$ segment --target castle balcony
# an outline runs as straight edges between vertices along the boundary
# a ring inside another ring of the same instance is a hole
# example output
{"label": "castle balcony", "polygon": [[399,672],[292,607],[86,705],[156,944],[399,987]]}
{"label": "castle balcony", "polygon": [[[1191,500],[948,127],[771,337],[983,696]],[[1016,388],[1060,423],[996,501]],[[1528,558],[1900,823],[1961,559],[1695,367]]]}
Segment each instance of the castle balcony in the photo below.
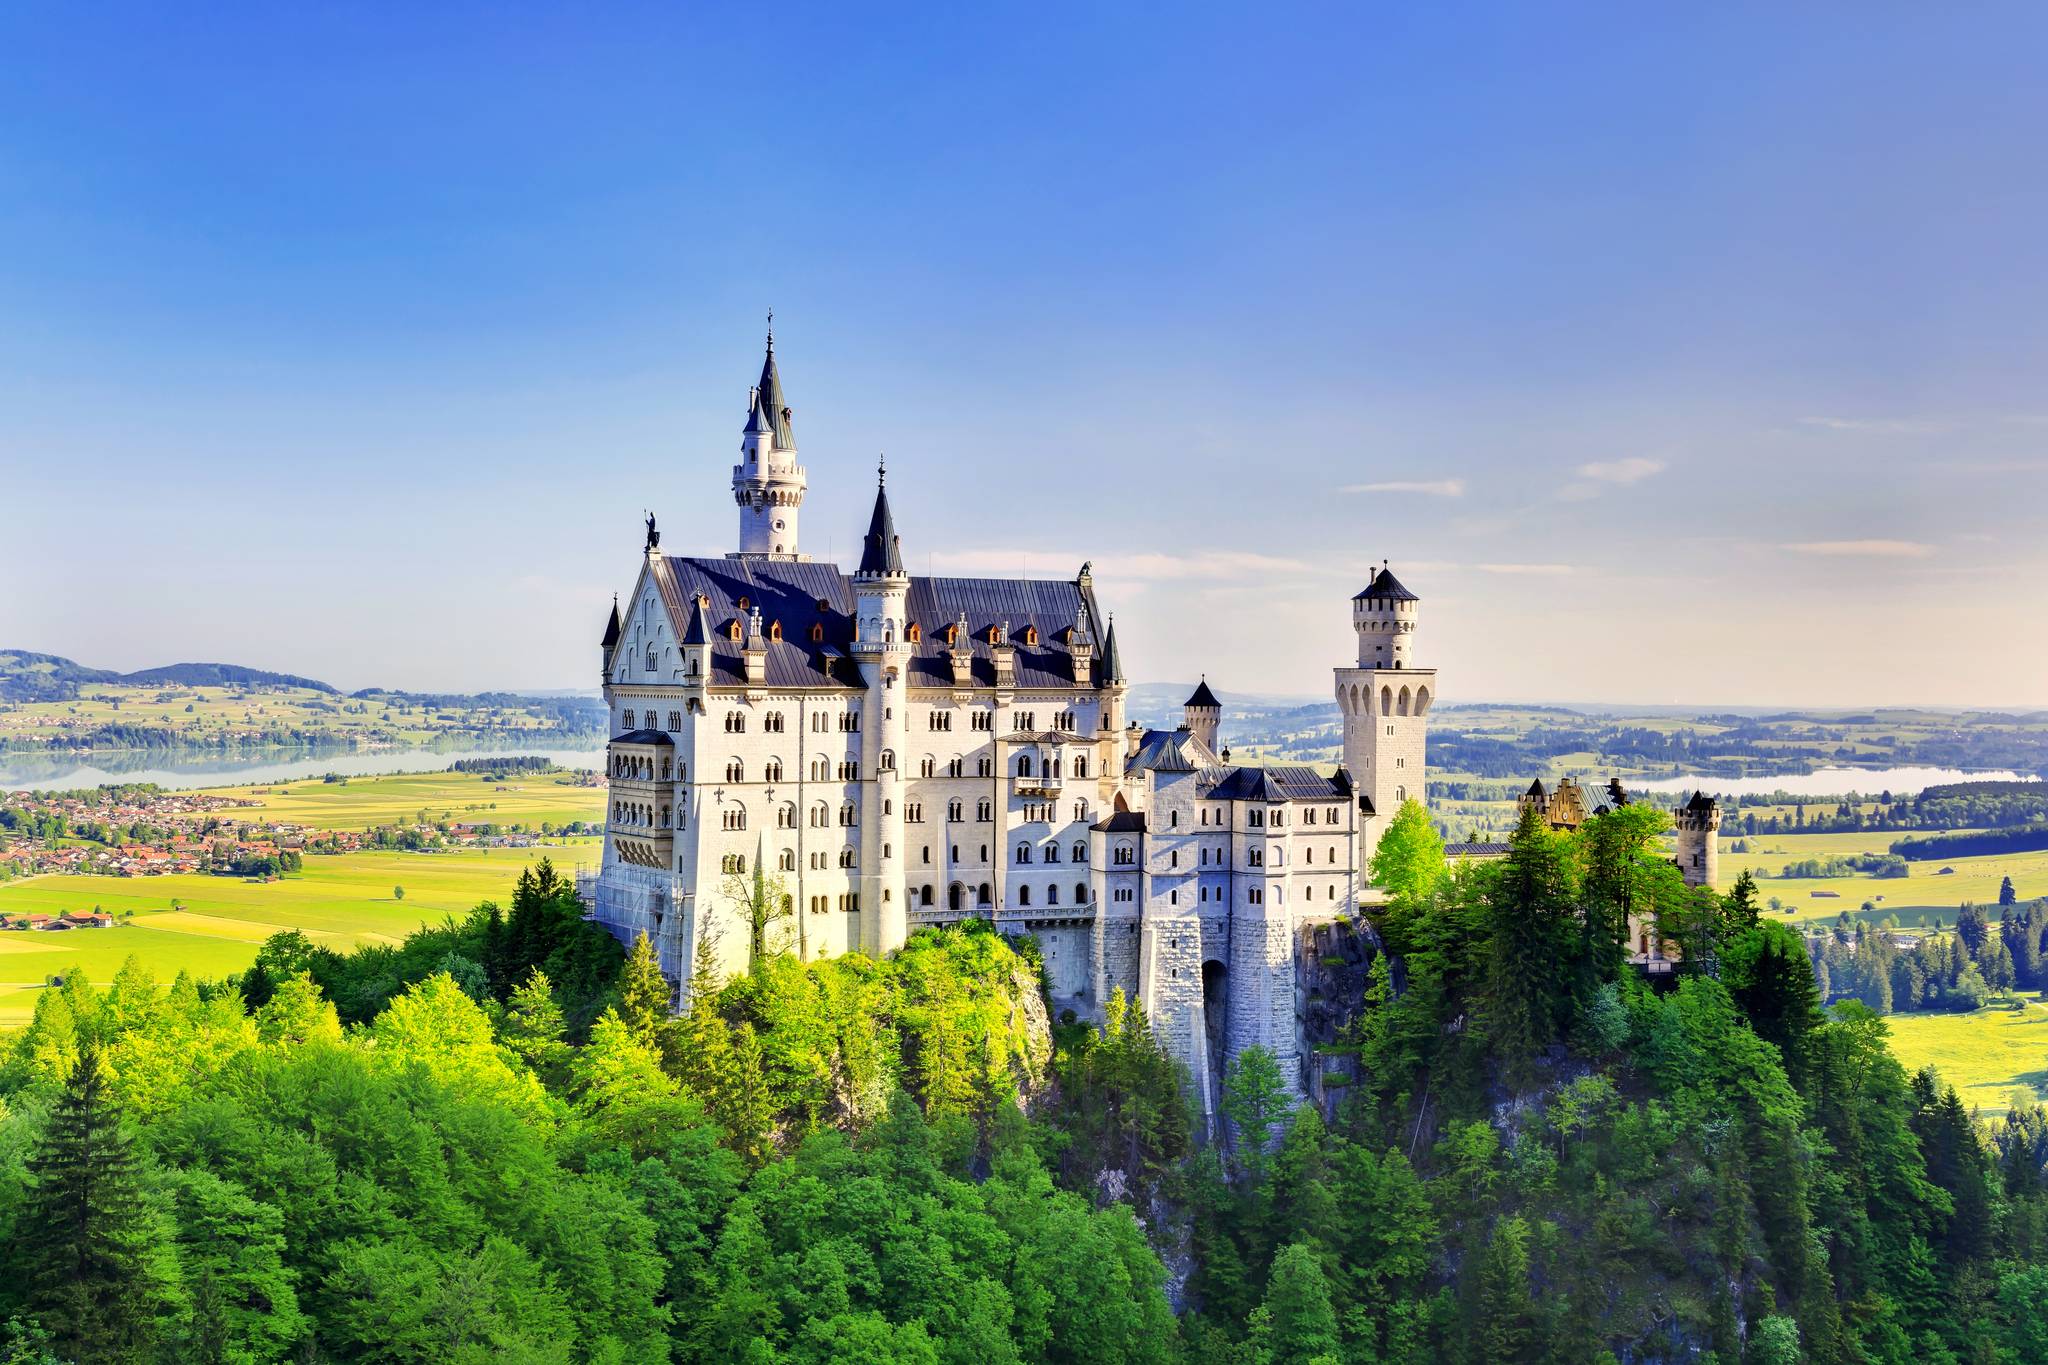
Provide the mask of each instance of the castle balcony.
{"label": "castle balcony", "polygon": [[1012,791],[1016,796],[1030,798],[1056,798],[1064,792],[1065,780],[1062,776],[1035,772],[1027,775],[1017,775],[1012,777]]}

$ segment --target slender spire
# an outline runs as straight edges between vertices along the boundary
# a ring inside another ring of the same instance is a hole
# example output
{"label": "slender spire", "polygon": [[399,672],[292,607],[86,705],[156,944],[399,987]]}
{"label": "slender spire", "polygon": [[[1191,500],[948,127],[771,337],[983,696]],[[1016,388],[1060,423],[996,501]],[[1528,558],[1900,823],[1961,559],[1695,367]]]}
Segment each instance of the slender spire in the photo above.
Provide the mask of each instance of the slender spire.
{"label": "slender spire", "polygon": [[1101,662],[1102,674],[1107,684],[1121,685],[1127,681],[1123,673],[1116,638],[1113,613],[1106,631]]}
{"label": "slender spire", "polygon": [[864,539],[862,556],[856,576],[904,576],[905,571],[885,487],[885,469],[878,461],[878,488],[870,526]]}
{"label": "slender spire", "polygon": [[706,610],[705,598],[701,594],[693,600],[693,609],[690,621],[682,641],[683,645],[708,645],[711,640],[711,629]]}
{"label": "slender spire", "polygon": [[792,411],[786,404],[773,349],[772,310],[770,314],[765,358],[758,387],[758,403],[772,424],[777,448],[788,450],[795,448],[791,423]]}
{"label": "slender spire", "polygon": [[618,608],[618,600],[616,592],[613,597],[609,619],[604,631],[601,645],[607,652],[616,645],[622,634],[622,624]]}

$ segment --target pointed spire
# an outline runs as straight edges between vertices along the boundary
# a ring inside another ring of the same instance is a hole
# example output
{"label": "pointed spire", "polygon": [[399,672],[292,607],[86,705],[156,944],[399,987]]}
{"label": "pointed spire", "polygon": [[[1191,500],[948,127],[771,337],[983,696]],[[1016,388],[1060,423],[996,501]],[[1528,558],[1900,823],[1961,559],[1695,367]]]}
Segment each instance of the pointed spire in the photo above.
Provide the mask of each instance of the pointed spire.
{"label": "pointed spire", "polygon": [[760,389],[756,387],[750,391],[750,408],[748,420],[742,435],[763,435],[773,432],[773,422],[768,416],[763,406]]}
{"label": "pointed spire", "polygon": [[905,572],[885,487],[885,467],[878,463],[878,489],[870,526],[863,542],[863,552],[856,576],[903,576]]}
{"label": "pointed spire", "polygon": [[622,634],[622,622],[619,614],[617,593],[613,597],[608,623],[605,628],[601,644],[604,649],[608,651],[616,645]]}
{"label": "pointed spire", "polygon": [[1201,707],[1220,708],[1220,703],[1206,682],[1206,674],[1203,674],[1194,693],[1183,704],[1187,707]]}
{"label": "pointed spire", "polygon": [[711,640],[711,629],[706,610],[705,598],[701,594],[694,599],[691,618],[682,642],[685,646],[694,645],[708,645]]}
{"label": "pointed spire", "polygon": [[1123,672],[1116,637],[1113,614],[1111,614],[1104,642],[1101,664],[1101,672],[1108,685],[1121,685],[1127,681]]}
{"label": "pointed spire", "polygon": [[791,410],[786,403],[773,350],[772,310],[770,314],[765,360],[758,387],[757,403],[773,426],[776,448],[788,450],[795,449],[792,431]]}

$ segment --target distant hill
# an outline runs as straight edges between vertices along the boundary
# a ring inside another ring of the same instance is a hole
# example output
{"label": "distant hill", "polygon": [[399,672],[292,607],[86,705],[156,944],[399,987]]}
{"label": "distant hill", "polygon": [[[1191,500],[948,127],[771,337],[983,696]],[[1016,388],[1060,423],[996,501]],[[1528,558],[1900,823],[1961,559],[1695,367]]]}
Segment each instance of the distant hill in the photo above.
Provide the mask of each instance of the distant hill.
{"label": "distant hill", "polygon": [[22,703],[76,700],[80,685],[119,684],[138,686],[272,686],[301,688],[338,696],[338,689],[316,679],[218,663],[179,663],[126,673],[87,667],[64,657],[17,650],[0,650],[0,700]]}

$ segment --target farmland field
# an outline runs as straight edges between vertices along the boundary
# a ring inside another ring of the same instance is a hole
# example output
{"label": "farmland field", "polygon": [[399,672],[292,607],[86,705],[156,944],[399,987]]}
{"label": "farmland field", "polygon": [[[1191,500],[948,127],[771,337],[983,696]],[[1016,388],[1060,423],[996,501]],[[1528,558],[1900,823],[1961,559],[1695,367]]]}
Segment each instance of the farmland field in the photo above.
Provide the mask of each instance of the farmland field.
{"label": "farmland field", "polygon": [[2048,1099],[2048,1008],[2037,995],[2026,994],[2016,1004],[1997,1004],[1969,1013],[1912,1013],[1887,1016],[1892,1051],[1909,1073],[1932,1065],[1945,1083],[1954,1086],[1965,1104],[1993,1114],[2006,1111],[2014,1093],[2025,1093],[2037,1101]]}
{"label": "farmland field", "polygon": [[[1810,859],[1886,852],[1897,832],[1877,832],[1748,836],[1746,853],[1730,852],[1731,838],[1722,836],[1719,881],[1725,891],[1745,869],[1754,872],[1762,898],[1780,897],[1794,920],[1831,919],[1846,910],[1859,919],[1897,915],[1903,928],[1937,916],[1950,923],[1962,903],[1996,906],[2002,880],[2010,875],[2019,900],[2048,895],[2048,851],[1990,855],[1909,863],[1906,878],[1880,878],[1868,875],[1787,879],[1774,875],[1789,863]],[[1864,916],[1859,910],[1865,900],[1878,901],[1874,915]],[[1814,891],[1836,893],[1815,897]]]}
{"label": "farmland field", "polygon": [[538,825],[601,820],[605,801],[603,787],[578,785],[573,777],[562,773],[517,774],[486,779],[480,775],[447,771],[362,778],[332,783],[317,779],[261,785],[207,789],[210,794],[258,801],[258,806],[232,811],[235,819],[264,819],[315,826],[322,829],[358,830],[373,825],[412,822],[424,812],[429,821]]}

